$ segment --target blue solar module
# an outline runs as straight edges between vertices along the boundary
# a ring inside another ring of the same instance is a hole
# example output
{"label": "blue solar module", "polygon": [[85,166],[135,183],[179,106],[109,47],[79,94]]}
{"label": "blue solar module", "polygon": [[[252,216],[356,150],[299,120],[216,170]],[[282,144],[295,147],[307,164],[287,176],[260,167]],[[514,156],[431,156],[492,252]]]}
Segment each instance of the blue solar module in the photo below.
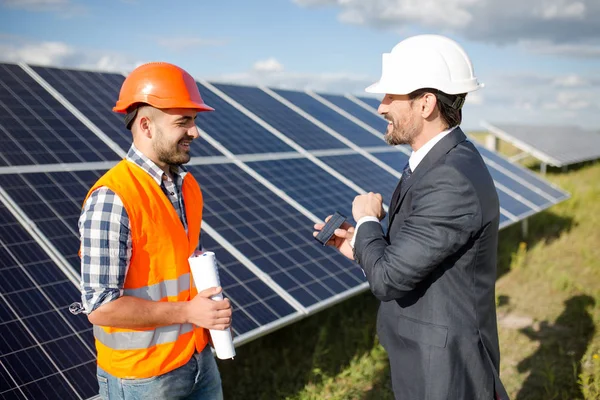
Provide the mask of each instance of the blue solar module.
{"label": "blue solar module", "polygon": [[497,187],[496,189],[500,203],[500,207],[515,216],[519,219],[522,219],[529,215],[534,211],[533,209],[504,191]]}
{"label": "blue solar module", "polygon": [[[119,96],[120,88],[125,78],[124,76],[117,74],[82,71],[43,67],[32,67],[35,71],[93,123],[125,151],[131,146],[132,138],[131,132],[124,126],[124,115],[113,112],[112,108]],[[194,156],[206,156],[221,155],[221,153],[201,138],[192,142],[190,154]]]}
{"label": "blue solar module", "polygon": [[342,116],[337,112],[305,93],[287,90],[272,90],[307,113],[359,146],[365,147],[382,145],[382,141],[380,137],[374,135],[348,119]]}
{"label": "blue solar module", "polygon": [[246,163],[252,168],[319,218],[323,219],[337,211],[346,216],[348,221],[352,223],[352,201],[358,193],[353,189],[337,179],[308,159],[292,159],[288,160],[275,160]]}
{"label": "blue solar module", "polygon": [[354,96],[358,99],[364,103],[370,106],[376,111],[381,103],[381,100],[376,98],[363,96]]}
{"label": "blue solar module", "polygon": [[370,153],[374,156],[389,166],[393,168],[398,171],[402,171],[404,167],[408,161],[409,157],[408,155],[400,151],[391,151],[389,152],[376,152]]}
{"label": "blue solar module", "polygon": [[215,108],[215,112],[201,113],[197,116],[197,125],[205,131],[224,146],[231,152],[235,154],[268,153],[266,152],[289,152],[295,150],[262,127],[217,95],[201,84],[197,84],[200,90],[204,101],[208,104]]}
{"label": "blue solar module", "polygon": [[484,158],[489,169],[491,167],[517,181],[521,182],[526,185],[538,194],[542,194],[546,197],[552,199],[552,203],[557,203],[569,197],[567,193],[559,189],[537,176],[532,172],[522,167],[512,163],[495,153],[478,144],[474,143],[480,153]]}
{"label": "blue solar module", "polygon": [[317,93],[322,97],[336,106],[342,109],[363,122],[364,122],[383,134],[385,133],[388,123],[385,119],[371,111],[369,111],[357,104],[353,101],[341,95],[333,95]]}
{"label": "blue solar module", "polygon": [[312,237],[312,228],[313,222],[251,177],[235,165],[229,164],[190,167],[203,189],[205,211],[203,217],[214,229],[300,303],[306,307],[311,306],[354,288],[364,282],[364,275],[355,264],[331,249],[320,246]]}
{"label": "blue solar module", "polygon": [[320,157],[318,158],[327,164],[368,192],[380,193],[383,197],[384,203],[388,205],[399,179],[361,155],[342,155],[338,156],[332,156]]}
{"label": "blue solar module", "polygon": [[258,88],[224,84],[214,84],[214,86],[229,96],[279,131],[307,150],[347,148],[343,143],[318,127],[283,104]]}
{"label": "blue solar module", "polygon": [[119,156],[105,144],[20,67],[16,65],[0,64],[0,166],[15,165],[82,162],[116,160]]}
{"label": "blue solar module", "polygon": [[84,315],[74,316],[68,312],[68,305],[80,295],[77,289],[65,276],[4,206],[0,203],[0,269],[3,277],[0,281],[0,398],[7,399],[27,398],[32,399],[86,399],[96,394],[98,389],[95,377],[96,367],[92,328]]}
{"label": "blue solar module", "polygon": [[223,288],[225,297],[229,298],[232,303],[233,314],[232,319],[232,326],[236,337],[298,312],[294,308],[242,264],[211,237],[206,233],[202,233],[202,243],[205,250],[214,252],[217,258],[219,269],[220,282]]}
{"label": "blue solar module", "polygon": [[92,184],[102,175],[102,171],[85,171],[79,172],[43,173],[12,175],[0,175],[0,184],[17,204],[67,260],[75,271],[80,272],[80,260],[77,254],[79,247],[78,221],[83,200]]}

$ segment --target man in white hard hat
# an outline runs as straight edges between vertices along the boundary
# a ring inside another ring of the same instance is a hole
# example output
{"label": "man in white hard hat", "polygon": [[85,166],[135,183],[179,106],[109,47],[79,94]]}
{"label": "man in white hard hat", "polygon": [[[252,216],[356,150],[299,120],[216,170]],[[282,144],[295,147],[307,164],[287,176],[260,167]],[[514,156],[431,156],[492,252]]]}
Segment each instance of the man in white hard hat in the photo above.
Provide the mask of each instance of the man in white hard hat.
{"label": "man in white hard hat", "polygon": [[[499,203],[493,180],[477,150],[460,129],[461,109],[467,94],[480,88],[467,54],[457,43],[443,36],[419,35],[399,42],[390,53],[384,54],[382,78],[365,90],[385,95],[378,110],[389,122],[385,138],[390,145],[409,144],[413,151],[390,202],[388,232],[384,233],[380,222],[385,216],[381,195],[372,193],[357,196],[353,203],[353,216],[357,224],[356,229],[346,222],[330,242],[349,258],[356,260],[364,270],[372,292],[381,301],[377,324],[378,335],[389,356],[393,389],[396,399],[419,400],[478,400],[509,399],[499,377],[499,351],[495,305],[496,256],[499,219]],[[314,229],[321,230],[324,224],[317,224]]]}

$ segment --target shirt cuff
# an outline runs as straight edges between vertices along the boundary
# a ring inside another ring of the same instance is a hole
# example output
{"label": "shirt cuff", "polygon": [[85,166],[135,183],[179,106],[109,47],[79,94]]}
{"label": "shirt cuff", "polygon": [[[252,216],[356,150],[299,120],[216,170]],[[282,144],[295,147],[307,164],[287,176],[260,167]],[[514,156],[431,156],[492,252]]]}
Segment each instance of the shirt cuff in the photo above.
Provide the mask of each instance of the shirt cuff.
{"label": "shirt cuff", "polygon": [[353,248],[354,248],[354,246],[358,231],[359,227],[365,222],[380,222],[378,218],[373,216],[367,216],[360,218],[357,222],[355,229],[354,234],[349,245]]}

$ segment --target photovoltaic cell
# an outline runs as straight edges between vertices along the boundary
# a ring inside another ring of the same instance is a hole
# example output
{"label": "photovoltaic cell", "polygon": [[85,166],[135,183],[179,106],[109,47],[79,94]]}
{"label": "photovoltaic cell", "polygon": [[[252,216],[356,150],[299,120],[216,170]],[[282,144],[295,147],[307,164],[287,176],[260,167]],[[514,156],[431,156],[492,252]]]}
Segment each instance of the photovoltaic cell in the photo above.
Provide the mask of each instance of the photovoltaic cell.
{"label": "photovoltaic cell", "polygon": [[383,141],[379,138],[348,119],[342,116],[337,112],[305,93],[287,90],[272,90],[330,128],[350,140],[356,145],[364,147],[382,145]]}
{"label": "photovoltaic cell", "polygon": [[313,222],[251,177],[235,165],[228,164],[191,167],[203,190],[205,210],[203,218],[222,236],[305,307],[309,307],[355,287],[364,281],[364,276],[356,265],[331,249],[325,249],[312,238]]}
{"label": "photovoltaic cell", "polygon": [[498,124],[494,123],[493,125],[485,124],[492,133],[509,142],[522,150],[531,154],[543,162],[559,167],[596,159],[600,158],[600,134],[574,125],[559,126],[543,125]]}
{"label": "photovoltaic cell", "polygon": [[400,151],[391,151],[389,152],[376,152],[370,153],[374,156],[385,163],[387,165],[395,169],[396,170],[401,172],[404,168],[409,159],[408,155]]}
{"label": "photovoltaic cell", "polygon": [[36,399],[86,399],[97,393],[97,384],[95,378],[95,356],[92,329],[85,316],[69,314],[68,305],[79,296],[78,290],[65,276],[4,206],[0,202],[0,267],[3,277],[0,289],[0,398],[7,399],[21,398]]}
{"label": "photovoltaic cell", "polygon": [[219,89],[279,131],[307,150],[325,149],[348,148],[343,143],[318,127],[260,89],[258,88],[224,84],[213,84]]}
{"label": "photovoltaic cell", "polygon": [[376,115],[373,111],[369,111],[354,102],[346,97],[339,95],[323,94],[317,93],[322,97],[336,106],[347,112],[356,118],[369,125],[381,133],[384,134],[387,127],[388,123],[383,117]]}
{"label": "photovoltaic cell", "polygon": [[246,163],[252,168],[316,216],[322,219],[338,211],[347,217],[348,222],[353,222],[352,215],[352,201],[358,193],[353,189],[337,179],[308,159],[293,159],[289,160],[275,160]]}
{"label": "photovoltaic cell", "polygon": [[474,143],[476,147],[486,162],[488,168],[492,167],[511,178],[518,181],[523,182],[538,193],[543,193],[548,195],[554,199],[553,203],[557,203],[569,197],[568,194],[552,185],[548,182],[535,175],[533,172],[512,163],[495,153],[478,144]]}
{"label": "photovoltaic cell", "polygon": [[[126,152],[132,144],[132,133],[124,126],[124,115],[111,111],[119,97],[120,89],[125,77],[119,74],[82,71],[43,67],[32,67],[35,71],[93,123]],[[190,154],[194,156],[207,156],[220,155],[222,154],[203,139],[199,138],[192,143]]]}
{"label": "photovoltaic cell", "polygon": [[198,126],[209,134],[223,145],[231,152],[235,154],[244,154],[278,152],[289,152],[294,150],[289,146],[262,127],[217,95],[201,84],[198,85],[204,101],[212,107],[215,108],[215,112],[199,113],[197,120]]}
{"label": "photovoltaic cell", "polygon": [[384,203],[388,205],[399,179],[361,155],[356,155],[349,155],[318,157],[327,164],[355,183],[367,192],[381,193]]}
{"label": "photovoltaic cell", "polygon": [[205,250],[214,252],[218,261],[220,281],[224,291],[224,296],[230,299],[233,308],[232,327],[237,337],[297,312],[294,308],[242,264],[211,237],[206,233],[202,233],[202,243]]}
{"label": "photovoltaic cell", "polygon": [[364,103],[370,106],[376,111],[381,103],[381,100],[376,98],[363,96],[354,96],[358,99]]}
{"label": "photovoltaic cell", "polygon": [[83,162],[116,160],[119,156],[86,127],[19,66],[8,64],[0,64],[0,166],[16,165]]}

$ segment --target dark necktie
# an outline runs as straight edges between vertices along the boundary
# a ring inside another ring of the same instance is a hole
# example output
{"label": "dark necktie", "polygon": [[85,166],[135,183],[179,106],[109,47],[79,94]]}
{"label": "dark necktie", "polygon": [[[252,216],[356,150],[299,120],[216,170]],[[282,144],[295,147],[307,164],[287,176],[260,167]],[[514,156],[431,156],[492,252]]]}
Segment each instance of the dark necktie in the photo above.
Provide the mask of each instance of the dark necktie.
{"label": "dark necktie", "polygon": [[405,166],[402,171],[402,175],[398,185],[397,186],[393,194],[391,203],[390,204],[390,212],[393,212],[399,199],[399,198],[401,191],[402,184],[409,179],[412,174],[412,170],[411,172],[409,161],[408,163],[408,160]]}

